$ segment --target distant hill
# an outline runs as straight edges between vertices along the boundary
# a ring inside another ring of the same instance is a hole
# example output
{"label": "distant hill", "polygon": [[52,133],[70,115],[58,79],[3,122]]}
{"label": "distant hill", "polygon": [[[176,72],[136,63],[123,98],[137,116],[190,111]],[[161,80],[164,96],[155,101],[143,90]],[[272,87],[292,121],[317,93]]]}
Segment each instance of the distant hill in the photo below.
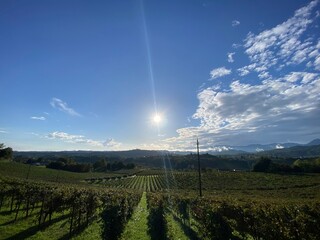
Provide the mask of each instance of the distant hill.
{"label": "distant hill", "polygon": [[310,142],[305,145],[309,146],[320,145],[320,139],[315,139]]}
{"label": "distant hill", "polygon": [[32,158],[46,157],[48,156],[59,157],[74,156],[81,157],[100,156],[107,157],[126,158],[147,157],[158,156],[164,153],[166,153],[166,151],[145,150],[135,149],[134,150],[120,151],[14,151],[14,156],[20,156]]}
{"label": "distant hill", "polygon": [[[231,156],[251,154],[276,156],[283,157],[307,157],[320,156],[320,152],[318,148],[320,144],[320,139],[315,139],[306,144],[287,143],[257,144],[252,144],[244,146],[218,146],[214,147],[209,151],[201,151],[201,154],[206,153],[213,155],[220,156],[226,155],[227,156]],[[130,158],[139,158],[160,156],[169,154],[172,155],[187,155],[191,153],[190,151],[163,151],[149,150],[133,149],[135,150],[119,151],[59,151],[55,152],[49,151],[44,152],[40,151],[14,151],[14,157],[21,156],[19,157],[35,158],[52,156],[50,157],[73,157],[84,158],[91,157],[95,160],[93,157]]]}
{"label": "distant hill", "polygon": [[240,150],[228,149],[230,150],[216,151],[209,151],[207,152],[208,154],[221,156],[228,155],[234,155],[247,154],[248,152]]}
{"label": "distant hill", "polygon": [[253,144],[245,146],[234,146],[233,149],[239,150],[247,152],[252,152],[250,153],[265,151],[276,149],[288,148],[291,147],[301,145],[297,143],[273,143],[271,144],[264,144],[266,145],[260,144]]}
{"label": "distant hill", "polygon": [[284,143],[280,143],[260,144],[251,144],[242,146],[222,145],[218,146],[214,146],[212,151],[208,151],[208,153],[215,155],[231,155],[247,153],[254,153],[273,150],[278,149],[282,149],[289,148],[297,146],[309,146],[320,145],[320,139],[315,139],[310,142],[306,144],[292,143],[293,142]]}
{"label": "distant hill", "polygon": [[288,158],[299,158],[316,157],[320,156],[320,145],[310,145],[312,146],[307,145],[305,146],[296,146],[288,148],[278,149],[271,150],[258,153],[255,155],[261,155],[266,156]]}

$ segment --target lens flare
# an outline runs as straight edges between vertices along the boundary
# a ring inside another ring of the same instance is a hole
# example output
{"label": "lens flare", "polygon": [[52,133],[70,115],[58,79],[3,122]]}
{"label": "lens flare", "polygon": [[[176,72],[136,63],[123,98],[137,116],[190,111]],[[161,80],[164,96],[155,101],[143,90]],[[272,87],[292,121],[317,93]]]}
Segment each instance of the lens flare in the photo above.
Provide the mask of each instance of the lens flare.
{"label": "lens flare", "polygon": [[153,122],[157,124],[159,124],[162,120],[161,116],[158,114],[157,114],[153,116]]}

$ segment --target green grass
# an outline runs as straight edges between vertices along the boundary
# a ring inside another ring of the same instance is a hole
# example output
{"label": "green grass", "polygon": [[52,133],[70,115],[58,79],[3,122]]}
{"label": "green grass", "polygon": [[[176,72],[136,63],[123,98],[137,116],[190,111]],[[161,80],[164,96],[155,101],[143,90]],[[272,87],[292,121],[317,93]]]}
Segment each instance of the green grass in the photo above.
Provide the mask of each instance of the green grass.
{"label": "green grass", "polygon": [[[3,208],[0,213],[0,239],[30,239],[39,240],[46,239],[50,240],[61,239],[69,239],[69,227],[68,216],[67,212],[57,213],[54,214],[52,220],[51,224],[50,224],[44,228],[39,229],[37,225],[37,220],[36,215],[40,209],[35,210],[30,217],[26,218],[24,217],[24,213],[20,212],[17,221],[13,222],[15,217],[15,213],[9,213],[9,208]],[[72,239],[83,239],[90,240],[101,239],[101,228],[100,224],[99,219],[94,221],[82,232],[77,235],[73,236]]]}
{"label": "green grass", "polygon": [[188,230],[186,225],[184,225],[184,223],[178,219],[174,217],[172,213],[168,212],[166,215],[166,220],[168,229],[168,233],[167,234],[169,239],[176,240],[187,240],[191,238],[186,235]]}
{"label": "green grass", "polygon": [[73,240],[74,239],[79,240],[85,239],[88,240],[92,240],[101,239],[102,230],[101,225],[101,217],[90,224],[83,232],[78,235],[74,236]]}
{"label": "green grass", "polygon": [[15,217],[15,213],[9,213],[9,208],[3,208],[0,213],[0,239],[40,239],[58,239],[67,236],[68,232],[68,218],[66,213],[62,213],[54,214],[51,223],[45,228],[38,229],[37,222],[36,214],[38,213],[39,209],[34,210],[30,217],[26,218],[24,217],[24,213],[20,212],[17,219],[14,223],[13,221]]}
{"label": "green grass", "polygon": [[12,177],[26,179],[28,175],[28,179],[35,180],[54,182],[68,183],[87,184],[83,181],[87,178],[99,178],[115,176],[122,176],[123,173],[114,172],[107,173],[93,172],[81,173],[77,173],[53,169],[49,169],[43,166],[35,166],[14,162],[0,161],[0,176],[5,177]]}
{"label": "green grass", "polygon": [[122,240],[134,239],[145,240],[149,240],[151,239],[148,233],[148,218],[147,220],[149,213],[147,207],[146,192],[144,192],[138,205],[133,214],[131,218],[127,224],[123,233],[121,237]]}

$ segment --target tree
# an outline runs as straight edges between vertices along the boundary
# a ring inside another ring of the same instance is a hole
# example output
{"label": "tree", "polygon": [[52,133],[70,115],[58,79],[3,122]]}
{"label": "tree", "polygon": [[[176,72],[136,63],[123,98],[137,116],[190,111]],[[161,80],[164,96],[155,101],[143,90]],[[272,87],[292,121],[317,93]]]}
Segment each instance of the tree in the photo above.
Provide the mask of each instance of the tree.
{"label": "tree", "polygon": [[300,159],[295,161],[293,164],[294,167],[299,168],[303,171],[306,172],[312,172],[319,173],[320,171],[320,158],[316,158],[318,159],[308,159],[302,160]]}
{"label": "tree", "polygon": [[95,171],[106,171],[107,166],[107,162],[106,162],[105,158],[103,158],[97,161],[93,164],[93,167]]}
{"label": "tree", "polygon": [[9,147],[5,148],[5,145],[2,143],[0,143],[0,159],[12,160],[13,156],[13,152],[12,148]]}
{"label": "tree", "polygon": [[270,159],[263,157],[253,166],[253,171],[256,172],[268,172],[270,169],[269,168],[272,162]]}

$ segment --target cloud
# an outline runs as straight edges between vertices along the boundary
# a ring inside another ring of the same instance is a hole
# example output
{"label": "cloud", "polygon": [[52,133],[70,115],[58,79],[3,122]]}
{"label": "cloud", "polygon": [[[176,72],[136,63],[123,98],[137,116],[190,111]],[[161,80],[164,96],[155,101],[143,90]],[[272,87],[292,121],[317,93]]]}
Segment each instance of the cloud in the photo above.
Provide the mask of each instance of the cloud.
{"label": "cloud", "polygon": [[320,75],[307,82],[303,82],[308,73],[304,73],[294,82],[287,81],[286,79],[266,80],[257,85],[246,84],[235,81],[230,84],[230,90],[226,92],[220,92],[213,89],[215,88],[207,88],[198,94],[199,106],[192,118],[200,120],[201,124],[196,127],[182,128],[177,130],[178,137],[164,140],[175,148],[188,149],[194,147],[195,138],[199,137],[203,144],[202,148],[209,150],[218,144],[243,144],[244,140],[249,142],[280,140],[285,141],[288,137],[292,139],[300,135],[312,136],[316,136],[320,134],[320,126],[317,121],[320,114],[319,102],[320,82]]}
{"label": "cloud", "polygon": [[42,116],[38,117],[37,116],[33,116],[31,117],[30,118],[30,119],[35,120],[42,120],[42,121],[46,120],[46,118]]}
{"label": "cloud", "polygon": [[[241,145],[255,143],[285,142],[289,139],[296,142],[307,141],[320,136],[319,118],[320,114],[320,33],[316,31],[312,34],[306,30],[311,27],[316,15],[314,10],[319,1],[312,1],[306,6],[295,11],[294,16],[273,28],[263,31],[258,34],[249,33],[244,40],[244,52],[250,60],[250,64],[238,68],[236,72],[241,76],[242,80],[231,80],[229,84],[227,78],[224,85],[215,85],[201,89],[198,93],[199,105],[193,116],[194,119],[200,121],[199,125],[177,129],[177,136],[165,139],[161,142],[176,150],[195,150],[195,141],[199,137],[201,150],[214,150],[217,146],[232,145]],[[232,70],[223,67],[211,70],[211,79],[229,75]]]}
{"label": "cloud", "polygon": [[290,82],[297,82],[299,79],[304,84],[308,83],[314,80],[319,77],[319,74],[315,73],[301,72],[292,72],[288,74],[283,78],[283,79]]}
{"label": "cloud", "polygon": [[63,132],[58,131],[50,133],[46,136],[49,139],[55,139],[63,141],[68,143],[79,144],[88,145],[86,146],[102,148],[106,147],[109,149],[118,149],[122,144],[119,142],[117,142],[113,139],[109,139],[105,141],[94,140],[84,137],[86,136],[80,135],[76,135],[70,134]]}
{"label": "cloud", "polygon": [[231,47],[236,49],[242,46],[242,45],[238,43],[234,43],[231,45],[233,46]]}
{"label": "cloud", "polygon": [[114,140],[115,139],[109,138],[111,139],[108,139],[104,142],[103,143],[104,146],[114,148],[118,148],[122,145],[121,143]]}
{"label": "cloud", "polygon": [[26,132],[25,134],[31,135],[39,137],[43,137],[43,136],[37,133],[31,132]]}
{"label": "cloud", "polygon": [[240,21],[237,20],[233,20],[232,23],[232,27],[236,27],[236,26],[240,25]]}
{"label": "cloud", "polygon": [[234,61],[233,57],[235,54],[235,52],[231,52],[233,53],[229,53],[227,54],[228,60],[227,58],[228,62],[233,63]]}
{"label": "cloud", "polygon": [[211,78],[211,80],[224,76],[231,74],[231,70],[229,69],[224,68],[226,67],[221,67],[219,68],[214,69],[210,72]]}
{"label": "cloud", "polygon": [[7,134],[5,133],[9,133],[7,131],[3,130],[0,129],[0,133]]}
{"label": "cloud", "polygon": [[[262,72],[262,69],[269,69],[274,66],[278,66],[282,64],[284,66],[297,65],[303,63],[307,64],[310,61],[309,65],[318,70],[318,60],[320,63],[319,53],[320,45],[318,39],[306,38],[304,34],[309,26],[314,22],[313,14],[313,10],[318,3],[318,0],[310,2],[307,6],[301,8],[296,11],[293,17],[271,29],[266,30],[256,35],[252,33],[249,33],[244,41],[245,52],[249,57],[251,64],[255,64],[256,68],[246,70],[251,71]],[[244,72],[240,68],[240,72]]]}
{"label": "cloud", "polygon": [[72,116],[81,116],[80,114],[73,109],[69,107],[68,107],[67,103],[63,101],[60,99],[56,98],[52,98],[50,102],[51,106],[54,108],[59,110]]}
{"label": "cloud", "polygon": [[83,138],[84,140],[84,136],[80,135],[72,135],[64,132],[60,132],[56,131],[58,132],[53,132],[48,134],[48,138],[53,139],[58,139],[70,141],[74,141],[77,142],[79,139],[81,142]]}

